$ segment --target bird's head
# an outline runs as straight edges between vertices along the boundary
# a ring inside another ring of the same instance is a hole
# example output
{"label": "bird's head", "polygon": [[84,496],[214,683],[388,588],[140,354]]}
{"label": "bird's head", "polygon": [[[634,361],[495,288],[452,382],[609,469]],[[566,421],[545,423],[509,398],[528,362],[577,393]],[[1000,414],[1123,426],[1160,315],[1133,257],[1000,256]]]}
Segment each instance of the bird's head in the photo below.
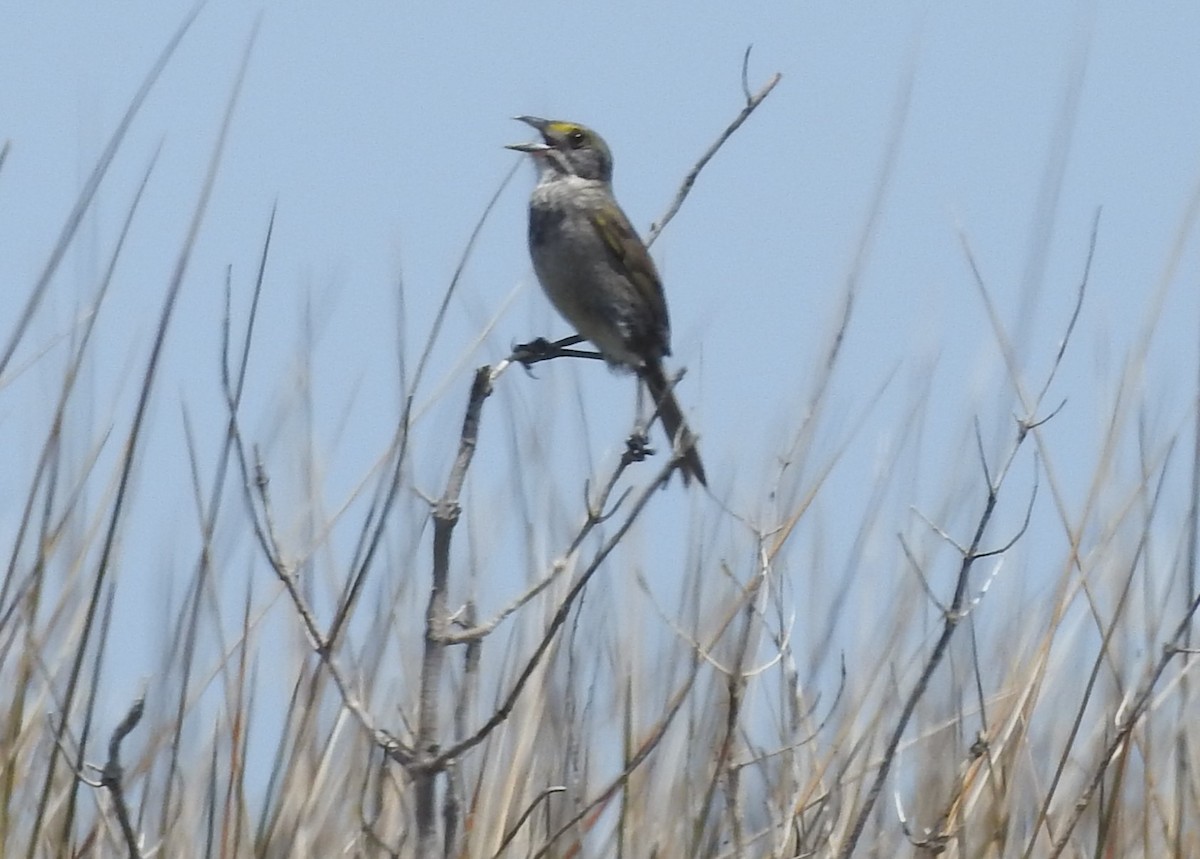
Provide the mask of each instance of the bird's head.
{"label": "bird's head", "polygon": [[568,121],[548,120],[530,116],[521,116],[515,118],[537,130],[542,136],[541,142],[508,145],[508,148],[530,154],[543,172],[552,170],[551,175],[573,175],[585,179],[611,182],[613,166],[611,153],[605,142],[597,133],[582,125]]}

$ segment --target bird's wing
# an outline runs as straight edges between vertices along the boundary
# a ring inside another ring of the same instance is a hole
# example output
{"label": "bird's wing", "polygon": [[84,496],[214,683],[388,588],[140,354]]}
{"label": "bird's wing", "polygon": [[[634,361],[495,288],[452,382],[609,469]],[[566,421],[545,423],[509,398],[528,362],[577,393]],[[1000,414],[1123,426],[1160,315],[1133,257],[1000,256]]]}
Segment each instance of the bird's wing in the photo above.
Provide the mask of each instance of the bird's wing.
{"label": "bird's wing", "polygon": [[627,278],[633,286],[636,300],[647,312],[645,321],[650,324],[648,330],[632,332],[635,342],[630,345],[644,354],[659,358],[670,353],[670,328],[664,289],[650,254],[624,213],[615,205],[590,214],[592,223],[610,254],[610,261],[616,271]]}

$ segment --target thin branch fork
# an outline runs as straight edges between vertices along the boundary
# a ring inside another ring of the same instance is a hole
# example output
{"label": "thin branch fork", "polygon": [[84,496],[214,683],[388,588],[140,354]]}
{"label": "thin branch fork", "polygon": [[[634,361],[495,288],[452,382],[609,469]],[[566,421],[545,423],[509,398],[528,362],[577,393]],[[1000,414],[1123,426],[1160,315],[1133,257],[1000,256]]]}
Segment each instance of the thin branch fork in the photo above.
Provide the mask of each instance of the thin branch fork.
{"label": "thin branch fork", "polygon": [[99,769],[100,774],[98,780],[92,780],[77,772],[78,779],[92,787],[107,789],[111,795],[115,812],[130,859],[142,859],[141,840],[132,823],[132,819],[124,793],[124,769],[120,761],[120,750],[122,743],[142,719],[144,712],[145,697],[144,693],[137,697],[126,714],[114,729],[108,745],[108,759],[103,767]]}
{"label": "thin branch fork", "polygon": [[[434,771],[444,768],[447,763],[485,740],[490,733],[507,719],[525,687],[553,642],[556,635],[568,618],[570,610],[593,576],[633,525],[656,491],[669,481],[675,465],[669,461],[643,490],[618,528],[597,552],[563,599],[539,643],[504,699],[487,720],[474,734],[454,744],[423,764],[423,769]],[[620,465],[618,473],[625,467]]]}
{"label": "thin branch fork", "polygon": [[109,758],[102,773],[101,782],[112,794],[118,819],[129,853],[130,859],[141,859],[142,854],[138,843],[139,839],[133,827],[128,807],[125,799],[123,783],[123,769],[120,763],[120,746],[124,740],[140,721],[144,713],[145,698],[143,694],[136,699],[123,719],[114,730],[109,745]]}
{"label": "thin branch fork", "polygon": [[[620,463],[612,472],[593,501],[586,481],[583,500],[586,512],[584,520],[566,549],[544,574],[533,584],[487,621],[463,623],[463,628],[453,632],[446,631],[442,640],[448,644],[472,644],[481,640],[491,633],[497,626],[541,593],[569,567],[569,560],[593,531],[616,515],[632,492],[632,487],[627,487],[610,507],[609,503],[616,486],[630,461],[623,457]],[[495,381],[497,372],[493,371],[490,380]]]}

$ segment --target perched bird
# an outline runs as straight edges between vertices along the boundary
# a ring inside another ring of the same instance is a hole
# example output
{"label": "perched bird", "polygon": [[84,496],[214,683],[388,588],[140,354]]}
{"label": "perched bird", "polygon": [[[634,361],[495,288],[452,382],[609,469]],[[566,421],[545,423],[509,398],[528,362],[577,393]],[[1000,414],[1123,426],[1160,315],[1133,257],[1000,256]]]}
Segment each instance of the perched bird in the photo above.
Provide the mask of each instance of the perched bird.
{"label": "perched bird", "polygon": [[671,443],[684,451],[680,466],[686,483],[693,477],[706,486],[706,476],[694,441],[661,363],[670,352],[669,318],[663,288],[650,254],[615,199],[612,188],[613,160],[608,146],[596,132],[576,123],[523,116],[516,118],[540,132],[543,141],[507,147],[531,155],[540,175],[531,197],[528,240],[534,269],[545,294],[580,336],[594,344],[610,367],[635,371],[649,389]]}

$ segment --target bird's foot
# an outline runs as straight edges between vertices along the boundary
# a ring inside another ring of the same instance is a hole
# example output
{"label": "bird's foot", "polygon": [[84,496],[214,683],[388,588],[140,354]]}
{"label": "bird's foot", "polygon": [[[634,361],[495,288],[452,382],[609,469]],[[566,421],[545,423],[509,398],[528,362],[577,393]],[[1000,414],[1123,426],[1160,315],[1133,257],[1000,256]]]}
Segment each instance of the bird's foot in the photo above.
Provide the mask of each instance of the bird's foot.
{"label": "bird's foot", "polygon": [[528,372],[533,364],[550,359],[554,354],[555,345],[542,336],[530,342],[514,345],[510,356],[512,360],[521,364]]}
{"label": "bird's foot", "polygon": [[636,462],[643,462],[649,456],[654,455],[656,451],[649,444],[648,436],[640,429],[635,431],[626,439],[626,449],[622,457],[623,466]]}
{"label": "bird's foot", "polygon": [[595,359],[602,359],[602,355],[598,352],[568,348],[584,341],[580,335],[573,335],[551,342],[542,336],[528,343],[515,345],[510,356],[511,360],[521,363],[527,371],[534,364],[561,357],[571,357]]}

